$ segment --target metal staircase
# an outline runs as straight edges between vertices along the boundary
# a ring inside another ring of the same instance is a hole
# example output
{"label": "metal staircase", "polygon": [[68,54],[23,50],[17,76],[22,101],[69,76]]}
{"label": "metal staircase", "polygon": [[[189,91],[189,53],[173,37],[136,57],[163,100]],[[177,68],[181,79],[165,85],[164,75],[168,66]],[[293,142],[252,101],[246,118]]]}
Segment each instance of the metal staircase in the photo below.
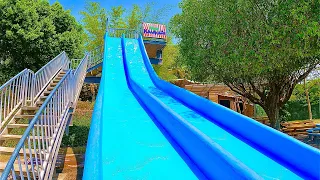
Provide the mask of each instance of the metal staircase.
{"label": "metal staircase", "polygon": [[64,51],[52,60],[35,73],[28,69],[25,69],[0,87],[0,171],[1,179],[52,179],[54,173],[56,160],[63,135],[71,119],[88,69],[103,60],[86,53],[83,59],[70,61]]}

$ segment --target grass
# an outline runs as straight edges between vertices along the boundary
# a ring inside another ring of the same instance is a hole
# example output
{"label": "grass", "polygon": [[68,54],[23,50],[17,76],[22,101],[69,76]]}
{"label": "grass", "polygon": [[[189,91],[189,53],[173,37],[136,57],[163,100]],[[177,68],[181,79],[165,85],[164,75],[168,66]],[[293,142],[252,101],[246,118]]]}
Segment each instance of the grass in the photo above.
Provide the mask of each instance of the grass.
{"label": "grass", "polygon": [[64,135],[62,142],[62,147],[79,147],[86,146],[87,141],[90,127],[92,113],[94,105],[94,103],[90,102],[79,101],[77,105],[77,108],[72,121],[74,125],[69,127],[69,133],[68,135]]}

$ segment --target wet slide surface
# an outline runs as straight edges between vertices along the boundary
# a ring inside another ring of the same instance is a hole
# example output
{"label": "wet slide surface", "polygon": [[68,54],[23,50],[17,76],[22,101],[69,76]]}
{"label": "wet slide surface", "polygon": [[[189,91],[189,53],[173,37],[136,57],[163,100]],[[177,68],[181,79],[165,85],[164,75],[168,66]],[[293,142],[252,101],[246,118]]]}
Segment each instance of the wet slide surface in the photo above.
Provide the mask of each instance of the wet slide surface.
{"label": "wet slide surface", "polygon": [[134,39],[127,39],[125,40],[128,63],[128,68],[134,81],[142,86],[161,101],[178,114],[213,140],[238,159],[265,179],[303,179],[262,153],[221,128],[200,115],[196,112],[170,96],[156,87],[150,78],[142,57],[138,41]]}
{"label": "wet slide surface", "polygon": [[101,153],[99,166],[101,175],[99,177],[103,179],[182,179],[186,180],[193,179],[197,179],[189,167],[180,156],[141,106],[129,89],[127,85],[123,62],[121,42],[121,38],[107,38],[107,49],[105,53],[101,86],[99,91],[103,91],[103,96],[101,102],[96,105],[95,111],[101,111]]}

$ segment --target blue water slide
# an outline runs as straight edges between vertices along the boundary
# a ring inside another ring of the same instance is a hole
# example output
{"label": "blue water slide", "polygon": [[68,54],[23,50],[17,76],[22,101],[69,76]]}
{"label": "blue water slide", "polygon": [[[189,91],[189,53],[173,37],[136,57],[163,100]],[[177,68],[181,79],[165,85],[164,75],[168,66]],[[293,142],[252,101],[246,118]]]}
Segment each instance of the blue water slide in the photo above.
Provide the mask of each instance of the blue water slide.
{"label": "blue water slide", "polygon": [[127,85],[123,62],[121,42],[121,38],[115,38],[105,37],[105,47],[102,77],[97,98],[94,109],[89,135],[85,157],[85,162],[83,179],[87,180],[100,179],[184,179],[189,180],[205,178],[197,168],[188,158],[184,153],[167,134],[162,128],[155,123],[153,117],[148,114],[133,95]]}
{"label": "blue water slide", "polygon": [[[147,56],[141,36],[139,40],[129,39],[123,40],[127,70],[130,77],[129,81],[134,92],[135,91],[142,101],[151,102],[155,101],[171,113],[173,117],[171,122],[164,122],[163,126],[172,124],[180,120],[189,126],[189,131],[199,132],[197,137],[202,136],[204,141],[212,145],[211,152],[213,153],[219,148],[227,156],[221,156],[226,161],[216,162],[218,165],[223,162],[228,164],[232,162],[240,164],[247,169],[248,174],[256,177],[253,172],[264,179],[319,179],[320,155],[319,151],[273,129],[263,125],[251,119],[196,95],[162,80],[157,76],[152,67]],[[198,163],[198,167],[208,176],[212,175],[207,167],[208,163],[203,161],[199,155],[194,156],[194,152],[189,151],[191,159]],[[151,103],[145,106],[156,116],[158,114],[154,107],[158,107],[160,112],[161,107]],[[184,141],[183,137],[174,136],[174,131],[167,130],[175,137],[176,141]],[[189,147],[186,145],[183,150],[188,151]],[[200,147],[198,153],[202,153],[203,147]],[[175,131],[182,131],[178,127]],[[200,141],[194,141],[196,144]],[[222,168],[229,168],[220,166]],[[214,167],[214,164],[210,164]]]}
{"label": "blue water slide", "polygon": [[[132,91],[136,94],[138,99],[143,103],[146,110],[150,112],[155,116],[157,121],[168,133],[183,150],[190,159],[204,175],[206,179],[263,179],[258,174],[238,160],[224,149],[201,132],[173,111],[156,97],[156,96],[145,89],[145,86],[142,86],[132,79],[139,76],[143,77],[146,71],[144,68],[143,73],[139,71],[144,67],[140,65],[136,66],[134,64],[144,62],[139,56],[140,51],[138,46],[132,46],[133,44],[137,45],[137,40],[129,39],[127,40],[123,38],[122,41],[124,49],[123,50],[124,61],[127,80]],[[147,84],[151,80],[147,78],[145,79],[139,79],[143,85]]]}

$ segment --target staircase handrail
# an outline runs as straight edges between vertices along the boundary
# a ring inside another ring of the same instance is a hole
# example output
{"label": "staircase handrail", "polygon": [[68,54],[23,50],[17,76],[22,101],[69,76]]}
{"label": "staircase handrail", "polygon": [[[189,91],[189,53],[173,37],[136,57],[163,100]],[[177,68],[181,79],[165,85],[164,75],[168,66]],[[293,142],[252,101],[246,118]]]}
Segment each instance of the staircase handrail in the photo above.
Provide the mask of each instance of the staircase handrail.
{"label": "staircase handrail", "polygon": [[91,55],[87,53],[83,59],[81,61],[77,68],[73,71],[74,79],[74,94],[73,93],[74,98],[73,103],[73,107],[76,108],[77,101],[81,91],[82,87],[86,74],[86,69],[87,71],[89,60],[90,62]]}
{"label": "staircase handrail", "polygon": [[[20,176],[24,176],[22,168],[25,169],[29,180],[31,176],[34,179],[50,179],[52,176],[52,169],[53,169],[60,145],[64,130],[66,126],[69,112],[69,108],[73,99],[71,95],[73,90],[72,88],[73,75],[71,70],[68,71],[48,96],[42,105],[39,109],[22,136],[12,154],[1,176],[1,180],[7,179],[10,173],[14,180],[17,177],[15,172],[19,172]],[[23,153],[24,162],[22,162],[19,154]],[[17,160],[17,170],[14,165]],[[28,157],[30,161],[26,161]]]}
{"label": "staircase handrail", "polygon": [[19,73],[4,84],[0,87],[0,127],[1,131],[3,130],[3,126],[8,123],[8,122],[14,114],[25,102],[25,100],[32,96],[31,91],[27,90],[30,85],[31,85],[30,81],[32,81],[34,75],[33,71],[32,71],[28,69],[25,69]]}
{"label": "staircase handrail", "polygon": [[65,70],[69,69],[70,63],[70,61],[66,53],[64,51],[58,55],[49,62],[35,73],[34,75],[34,79],[33,86],[31,89],[32,93],[33,91],[33,96],[31,100],[33,106],[37,99],[42,93],[45,89],[50,83],[50,82],[54,77],[60,70]]}

